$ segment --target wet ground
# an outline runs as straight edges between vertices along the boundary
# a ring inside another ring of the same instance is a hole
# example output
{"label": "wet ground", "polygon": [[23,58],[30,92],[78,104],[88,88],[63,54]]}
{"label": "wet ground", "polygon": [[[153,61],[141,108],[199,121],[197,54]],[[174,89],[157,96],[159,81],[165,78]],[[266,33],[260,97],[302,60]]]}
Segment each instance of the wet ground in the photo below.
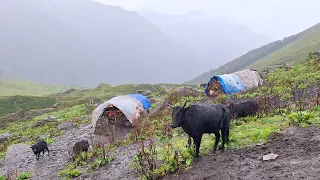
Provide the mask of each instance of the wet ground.
{"label": "wet ground", "polygon": [[[231,179],[247,180],[271,179],[284,180],[299,179],[320,179],[320,127],[303,128],[291,127],[279,134],[275,134],[271,142],[267,144],[239,150],[226,150],[224,154],[219,151],[215,154],[200,157],[199,161],[195,163],[191,169],[178,175],[172,175],[164,179],[198,180],[199,179],[222,179],[226,180]],[[64,169],[65,165],[68,161],[68,152],[76,141],[87,138],[90,133],[90,129],[84,128],[72,129],[56,139],[55,144],[48,146],[51,151],[51,158],[46,154],[37,161],[34,154],[30,151],[12,156],[11,164],[6,164],[0,168],[0,175],[4,175],[6,172],[15,170],[32,172],[33,176],[31,179],[38,180],[48,179],[53,180],[64,179],[56,174],[59,170]],[[139,179],[129,166],[137,149],[136,145],[133,144],[128,146],[120,148],[108,154],[116,159],[110,164],[91,173],[85,173],[75,179],[81,180],[84,179]],[[270,153],[274,153],[279,155],[275,160],[263,161],[261,157]]]}
{"label": "wet ground", "polygon": [[[273,135],[274,139],[269,144],[238,150],[228,150],[222,154],[219,150],[216,155],[212,154],[200,157],[199,161],[194,164],[190,170],[181,174],[168,177],[166,179],[196,180],[213,179],[234,180],[232,179],[245,180],[258,180],[262,179],[289,180],[303,179],[318,180],[320,179],[320,127],[303,128],[291,127],[282,132],[283,135]],[[265,161],[261,160],[263,156],[268,154],[273,153],[279,155],[275,160]]]}
{"label": "wet ground", "polygon": [[[82,128],[75,128],[68,131],[61,136],[57,137],[55,143],[49,146],[50,158],[46,152],[43,158],[41,153],[39,161],[38,162],[29,145],[21,144],[17,145],[9,156],[9,160],[6,161],[2,167],[0,165],[0,175],[4,175],[11,173],[11,177],[15,177],[17,172],[32,172],[32,176],[31,180],[59,180],[64,178],[58,176],[58,171],[65,169],[65,166],[70,162],[69,159],[70,155],[69,151],[72,151],[72,147],[77,141],[81,141],[82,139],[90,141],[90,136],[93,130],[82,125]],[[136,145],[130,145],[126,147],[120,148],[108,154],[116,159],[109,165],[98,169],[98,170],[88,174],[86,173],[86,169],[83,169],[84,174],[74,179],[134,179],[136,176],[129,167],[137,148]]]}

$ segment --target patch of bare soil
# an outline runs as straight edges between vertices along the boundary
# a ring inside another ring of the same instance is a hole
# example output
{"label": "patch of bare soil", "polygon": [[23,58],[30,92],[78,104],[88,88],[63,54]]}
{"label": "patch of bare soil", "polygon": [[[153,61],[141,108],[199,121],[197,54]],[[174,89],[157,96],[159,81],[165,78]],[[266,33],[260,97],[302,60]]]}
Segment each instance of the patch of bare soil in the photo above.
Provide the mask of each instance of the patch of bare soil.
{"label": "patch of bare soil", "polygon": [[[79,128],[74,128],[57,137],[55,143],[48,146],[50,151],[50,158],[46,152],[43,158],[41,153],[39,161],[38,162],[29,145],[21,144],[16,145],[13,149],[9,160],[4,162],[2,167],[0,163],[0,175],[7,175],[9,172],[13,178],[16,174],[23,171],[32,173],[31,180],[60,180],[64,178],[58,176],[58,172],[64,169],[66,165],[70,162],[70,152],[73,146],[77,141],[88,140],[92,144],[90,137],[94,130],[84,125]],[[132,144],[126,147],[122,147],[108,153],[108,155],[115,158],[112,163],[104,167],[102,167],[91,173],[86,173],[86,169],[83,169],[83,174],[75,179],[137,179],[136,175],[129,166],[137,150],[137,144]]]}
{"label": "patch of bare soil", "polygon": [[[217,155],[211,154],[207,156],[202,156],[193,166],[189,171],[181,174],[168,177],[166,179],[196,180],[205,179],[221,179],[226,180],[231,179],[248,180],[271,179],[283,180],[300,179],[305,179],[316,180],[320,179],[320,127],[299,128],[295,127],[291,127],[282,132],[283,136],[274,137],[274,139],[269,143],[264,145],[238,150],[226,150],[225,153],[221,153],[221,151],[217,151]],[[279,155],[275,160],[263,161],[262,156],[272,153]]]}

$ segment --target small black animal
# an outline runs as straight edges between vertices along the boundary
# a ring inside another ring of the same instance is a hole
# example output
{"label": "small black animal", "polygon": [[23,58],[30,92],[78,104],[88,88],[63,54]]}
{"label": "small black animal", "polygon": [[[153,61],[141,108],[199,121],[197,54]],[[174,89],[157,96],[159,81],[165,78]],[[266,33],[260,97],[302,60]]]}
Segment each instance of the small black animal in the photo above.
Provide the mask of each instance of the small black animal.
{"label": "small black animal", "polygon": [[[199,156],[199,152],[202,136],[205,133],[214,133],[216,138],[214,146],[212,151],[216,151],[221,136],[222,136],[222,150],[224,150],[224,146],[229,140],[229,133],[230,123],[231,117],[230,112],[224,105],[220,104],[207,105],[205,104],[192,105],[189,107],[185,108],[186,104],[185,102],[184,106],[174,106],[167,104],[173,109],[172,116],[172,128],[182,127],[184,131],[188,134],[189,138],[188,143],[191,144],[191,140],[190,137],[192,137],[196,148],[196,158],[200,157]],[[220,132],[221,130],[221,134],[220,136]]]}
{"label": "small black animal", "polygon": [[230,105],[226,107],[229,109],[229,110],[233,119],[237,118],[246,117],[251,115],[255,115],[258,111],[259,107],[258,103],[254,100],[249,100],[238,104],[230,103]]}
{"label": "small black animal", "polygon": [[32,150],[36,156],[36,159],[39,160],[40,154],[42,151],[44,156],[45,151],[45,149],[48,153],[50,157],[50,155],[49,151],[46,141],[42,140],[33,145],[31,147]]}
{"label": "small black animal", "polygon": [[73,150],[74,154],[80,154],[82,152],[88,152],[89,146],[89,142],[86,140],[81,140],[83,141],[76,142],[73,147]]}

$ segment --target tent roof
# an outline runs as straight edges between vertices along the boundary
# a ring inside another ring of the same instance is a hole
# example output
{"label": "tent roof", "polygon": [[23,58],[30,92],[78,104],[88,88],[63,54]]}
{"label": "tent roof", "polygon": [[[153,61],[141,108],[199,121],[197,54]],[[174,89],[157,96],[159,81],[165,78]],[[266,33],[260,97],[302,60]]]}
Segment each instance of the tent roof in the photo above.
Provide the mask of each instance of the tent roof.
{"label": "tent roof", "polygon": [[[131,123],[133,123],[136,118],[137,120],[140,116],[140,113],[144,111],[144,105],[142,105],[145,104],[145,108],[146,107],[152,104],[148,101],[146,101],[147,99],[140,96],[136,96],[136,97],[140,97],[140,100],[136,99],[136,98],[129,95],[126,95],[122,96],[118,96],[111,99],[98,106],[93,112],[92,117],[92,124],[94,128],[95,126],[97,121],[105,110],[105,109],[111,105],[116,106],[119,110],[123,111],[122,112]],[[145,102],[142,103],[139,101],[141,101]],[[147,102],[149,102],[150,104],[146,103]]]}
{"label": "tent roof", "polygon": [[151,106],[151,102],[144,96],[140,94],[128,94],[128,96],[130,96],[136,99],[143,105],[144,109],[149,109]]}
{"label": "tent roof", "polygon": [[262,84],[262,80],[257,71],[248,69],[246,70],[240,71],[229,74],[217,75],[212,76],[210,80],[208,82],[205,88],[204,93],[207,93],[207,90],[208,86],[213,79],[216,78],[218,79],[221,85],[222,89],[222,90],[225,94],[229,94],[236,93],[240,91],[245,91],[253,88],[257,88]]}

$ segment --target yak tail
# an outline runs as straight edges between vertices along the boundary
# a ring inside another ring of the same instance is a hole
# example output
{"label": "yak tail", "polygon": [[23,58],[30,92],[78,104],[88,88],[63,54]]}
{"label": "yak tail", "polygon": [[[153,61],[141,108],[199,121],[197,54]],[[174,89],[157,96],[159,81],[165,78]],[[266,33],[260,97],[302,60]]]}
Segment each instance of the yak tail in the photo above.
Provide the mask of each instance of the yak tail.
{"label": "yak tail", "polygon": [[223,124],[223,129],[225,130],[226,134],[226,141],[228,144],[229,140],[229,132],[230,126],[231,116],[230,112],[227,108],[223,107],[223,114],[224,118],[222,119],[224,119]]}

